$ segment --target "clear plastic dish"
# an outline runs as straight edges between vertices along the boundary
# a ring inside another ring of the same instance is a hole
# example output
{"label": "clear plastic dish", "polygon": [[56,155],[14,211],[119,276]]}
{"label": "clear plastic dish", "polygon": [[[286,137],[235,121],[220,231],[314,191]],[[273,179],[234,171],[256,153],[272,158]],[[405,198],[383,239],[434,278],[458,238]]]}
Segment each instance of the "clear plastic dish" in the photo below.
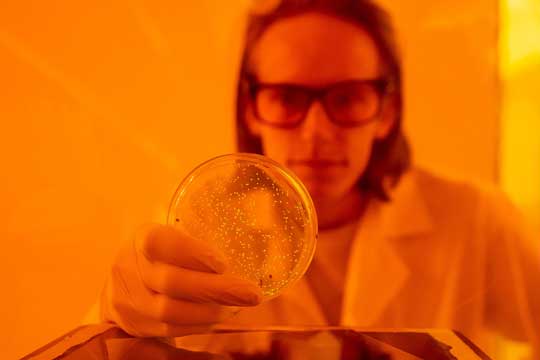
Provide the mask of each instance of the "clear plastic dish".
{"label": "clear plastic dish", "polygon": [[179,227],[193,237],[213,244],[224,253],[229,263],[228,272],[256,283],[261,289],[266,299],[276,296],[303,276],[311,261],[316,247],[317,231],[317,219],[313,203],[306,188],[294,174],[271,159],[257,154],[236,153],[217,157],[205,162],[197,167],[182,181],[174,195],[168,211],[168,223]]}

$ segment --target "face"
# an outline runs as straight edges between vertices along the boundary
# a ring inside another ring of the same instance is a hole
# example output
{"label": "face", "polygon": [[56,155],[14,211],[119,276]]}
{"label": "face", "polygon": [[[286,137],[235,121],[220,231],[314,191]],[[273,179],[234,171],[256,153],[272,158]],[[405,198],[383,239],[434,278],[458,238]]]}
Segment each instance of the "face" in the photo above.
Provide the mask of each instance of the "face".
{"label": "face", "polygon": [[[260,83],[284,83],[317,88],[352,80],[365,80],[385,77],[376,45],[368,33],[357,25],[329,16],[317,13],[307,13],[278,21],[269,27],[258,41],[249,59],[254,73]],[[374,141],[386,137],[395,121],[395,113],[393,103],[387,99],[377,117],[367,123],[354,127],[343,127],[332,122],[320,100],[312,102],[302,122],[293,128],[277,128],[255,120],[252,103],[246,110],[247,125],[253,135],[260,137],[265,154],[294,171],[307,187],[315,201],[327,199],[338,199],[356,190],[355,185],[366,169]]]}

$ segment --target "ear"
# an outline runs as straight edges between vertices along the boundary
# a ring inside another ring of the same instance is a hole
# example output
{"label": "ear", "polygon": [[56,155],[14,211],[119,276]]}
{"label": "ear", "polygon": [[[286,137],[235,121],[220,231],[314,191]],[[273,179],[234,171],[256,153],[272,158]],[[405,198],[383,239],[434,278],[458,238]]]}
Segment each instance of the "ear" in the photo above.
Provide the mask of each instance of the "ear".
{"label": "ear", "polygon": [[398,110],[398,100],[396,96],[392,95],[385,99],[382,105],[383,107],[381,112],[380,119],[376,132],[376,138],[379,140],[386,138],[390,132],[394,125],[397,120]]}

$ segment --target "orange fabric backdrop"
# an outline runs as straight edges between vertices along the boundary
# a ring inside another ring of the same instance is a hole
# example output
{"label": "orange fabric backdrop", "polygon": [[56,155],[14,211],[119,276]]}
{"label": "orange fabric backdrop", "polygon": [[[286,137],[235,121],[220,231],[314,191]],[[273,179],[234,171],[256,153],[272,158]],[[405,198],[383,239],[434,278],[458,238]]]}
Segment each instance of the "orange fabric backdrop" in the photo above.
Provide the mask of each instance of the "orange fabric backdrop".
{"label": "orange fabric backdrop", "polygon": [[[0,76],[3,86],[0,101],[0,160],[2,165],[0,214],[3,218],[0,233],[3,246],[0,265],[3,294],[1,302],[0,347],[6,358],[21,356],[78,325],[96,298],[116,249],[143,220],[164,219],[164,210],[176,185],[185,172],[206,158],[233,150],[233,94],[245,1],[125,1],[111,2],[100,0],[89,3],[60,0],[42,1],[24,0],[0,4]],[[421,1],[394,9],[404,43],[406,78],[406,125],[419,163],[486,180],[494,180],[497,172],[498,111],[496,66],[497,6],[495,0],[465,1]]]}

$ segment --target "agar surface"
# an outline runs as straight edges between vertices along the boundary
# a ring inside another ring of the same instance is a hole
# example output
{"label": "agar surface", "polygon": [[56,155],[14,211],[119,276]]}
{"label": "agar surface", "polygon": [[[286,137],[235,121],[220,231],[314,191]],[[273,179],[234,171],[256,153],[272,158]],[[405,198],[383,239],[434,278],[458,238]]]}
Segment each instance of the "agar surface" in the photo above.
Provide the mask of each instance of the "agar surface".
{"label": "agar surface", "polygon": [[225,255],[229,262],[231,273],[250,280],[259,285],[265,296],[271,297],[276,295],[291,282],[302,276],[311,250],[308,227],[310,219],[299,195],[290,185],[284,177],[268,168],[237,160],[229,166],[215,167],[211,171],[201,172],[194,181],[189,183],[176,210],[175,222],[191,235],[202,240],[215,244]]}

